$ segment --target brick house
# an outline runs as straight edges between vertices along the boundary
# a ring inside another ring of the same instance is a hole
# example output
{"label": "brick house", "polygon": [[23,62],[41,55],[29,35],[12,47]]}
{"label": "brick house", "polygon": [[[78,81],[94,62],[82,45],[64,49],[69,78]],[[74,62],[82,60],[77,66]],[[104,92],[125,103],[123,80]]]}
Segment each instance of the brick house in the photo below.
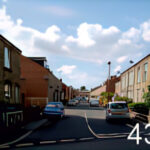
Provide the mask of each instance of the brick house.
{"label": "brick house", "polygon": [[[20,57],[21,63],[21,93],[22,101],[24,102],[25,106],[37,105],[41,107],[43,107],[50,101],[60,101],[61,97],[62,88],[62,84],[60,80],[56,78],[56,77],[44,64],[46,63],[41,63],[43,61],[41,60],[46,61],[46,58],[44,57],[40,57],[39,59],[33,57],[28,58],[24,56],[21,55]],[[39,64],[38,60],[41,62]]]}
{"label": "brick house", "polygon": [[91,88],[90,97],[91,98],[97,98],[95,99],[99,98],[102,92],[106,92],[106,85],[101,85],[96,87],[92,89]]}
{"label": "brick house", "polygon": [[133,102],[144,102],[143,95],[146,92],[148,92],[148,87],[150,84],[150,54],[149,54],[142,59],[126,70],[122,73],[121,72],[120,79],[120,95],[123,96],[133,99]]}
{"label": "brick house", "polygon": [[110,92],[115,93],[116,86],[116,82],[117,84],[120,80],[120,77],[115,76],[111,76],[111,77],[108,81],[108,79],[103,83],[105,84],[96,87],[92,89],[91,88],[90,97],[93,98],[98,98],[101,94],[103,92]]}
{"label": "brick house", "polygon": [[8,103],[14,104],[19,103],[21,103],[20,100],[19,87],[20,89],[20,57],[21,51],[6,39],[1,35],[0,36],[0,72],[0,101],[2,101]]}
{"label": "brick house", "polygon": [[[17,123],[16,117],[17,118],[19,118],[19,121],[22,117],[22,112],[21,108],[18,108],[19,104],[21,104],[20,95],[20,59],[21,51],[15,46],[5,38],[1,35],[0,34],[0,119],[3,118],[3,120],[0,120],[5,122],[8,127],[10,124]],[[3,115],[3,117],[1,117],[2,113]]]}

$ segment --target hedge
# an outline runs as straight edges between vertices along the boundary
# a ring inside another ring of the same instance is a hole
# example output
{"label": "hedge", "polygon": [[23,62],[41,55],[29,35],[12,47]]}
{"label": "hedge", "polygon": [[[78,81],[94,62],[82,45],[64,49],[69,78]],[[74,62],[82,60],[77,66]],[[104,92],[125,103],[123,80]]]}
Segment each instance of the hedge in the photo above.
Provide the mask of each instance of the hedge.
{"label": "hedge", "polygon": [[129,108],[136,112],[141,113],[147,115],[148,115],[149,111],[149,109],[146,103],[140,102],[136,103],[132,103],[128,104]]}

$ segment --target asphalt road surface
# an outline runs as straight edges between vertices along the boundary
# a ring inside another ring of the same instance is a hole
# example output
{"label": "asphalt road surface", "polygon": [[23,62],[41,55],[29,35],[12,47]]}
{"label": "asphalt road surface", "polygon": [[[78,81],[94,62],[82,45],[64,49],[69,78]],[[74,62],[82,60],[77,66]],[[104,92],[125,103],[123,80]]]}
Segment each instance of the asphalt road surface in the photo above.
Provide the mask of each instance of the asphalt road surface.
{"label": "asphalt road surface", "polygon": [[145,150],[150,149],[150,145],[145,143],[144,138],[150,135],[145,135],[144,131],[144,125],[140,124],[140,130],[143,140],[141,140],[139,145],[136,145],[136,140],[127,140],[127,137],[135,125],[135,121],[130,121],[128,122],[121,120],[114,121],[109,123],[105,121],[105,109],[100,107],[90,107],[88,103],[81,103],[77,105],[79,106],[66,107],[65,112],[66,115],[63,119],[54,121],[53,123],[49,122],[39,129],[35,131],[18,143],[17,143],[10,148],[15,149],[34,149],[38,150],[49,149],[55,150],[60,149],[65,150],[70,149],[75,150],[79,149],[80,150],[90,150],[94,149],[110,150],[110,149],[115,150],[120,150],[128,149],[132,150],[139,149]]}

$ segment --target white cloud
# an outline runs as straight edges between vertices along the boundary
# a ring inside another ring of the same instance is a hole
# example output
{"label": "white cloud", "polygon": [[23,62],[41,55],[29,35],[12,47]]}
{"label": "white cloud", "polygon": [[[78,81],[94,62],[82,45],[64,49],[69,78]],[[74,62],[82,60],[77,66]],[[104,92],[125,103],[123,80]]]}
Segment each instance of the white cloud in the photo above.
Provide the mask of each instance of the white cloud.
{"label": "white cloud", "polygon": [[1,0],[5,3],[8,1],[6,0]]}
{"label": "white cloud", "polygon": [[118,58],[117,61],[119,63],[121,63],[125,61],[128,57],[126,56],[122,56]]}
{"label": "white cloud", "polygon": [[85,85],[89,87],[90,86],[94,84],[92,83],[96,84],[99,79],[99,77],[92,76],[90,75],[86,72],[78,70],[78,67],[74,65],[64,65],[56,70],[58,71],[56,72],[60,72],[61,73],[61,77],[65,80],[66,78],[69,82],[70,80],[70,83],[74,82],[74,87],[78,88],[81,85]]}
{"label": "white cloud", "polygon": [[[146,49],[148,46],[144,42],[144,40],[148,42],[150,41],[150,21],[145,22],[139,26],[139,29],[132,27],[127,31],[123,32],[115,26],[111,26],[107,28],[103,28],[101,24],[94,24],[82,23],[77,27],[76,31],[77,31],[76,35],[68,35],[62,32],[60,28],[55,25],[47,27],[46,32],[41,32],[33,28],[24,26],[23,21],[20,17],[16,21],[12,19],[10,15],[7,14],[5,5],[0,10],[0,32],[13,43],[17,46],[23,50],[23,54],[29,56],[33,55],[35,56],[48,55],[52,53],[55,55],[60,55],[71,58],[98,64],[101,65],[109,60],[113,62],[118,58],[117,63],[120,63],[126,61],[126,56],[130,57],[130,56],[143,52],[143,49]],[[143,37],[143,40],[140,38]]]}
{"label": "white cloud", "polygon": [[144,22],[141,26],[141,28],[143,32],[142,36],[145,41],[150,42],[150,20],[146,22]]}
{"label": "white cloud", "polygon": [[73,10],[60,6],[53,6],[55,5],[52,6],[40,7],[40,10],[44,11],[44,12],[52,14],[57,16],[64,17],[72,16],[76,13],[73,12]]}
{"label": "white cloud", "polygon": [[62,45],[62,50],[66,52],[70,52],[70,50],[67,45]]}
{"label": "white cloud", "polygon": [[68,75],[66,74],[71,74],[76,67],[75,65],[70,65],[72,66],[67,65],[63,65],[63,66],[57,69],[57,72],[61,72],[63,74]]}
{"label": "white cloud", "polygon": [[115,73],[121,70],[121,66],[119,64],[114,70]]}

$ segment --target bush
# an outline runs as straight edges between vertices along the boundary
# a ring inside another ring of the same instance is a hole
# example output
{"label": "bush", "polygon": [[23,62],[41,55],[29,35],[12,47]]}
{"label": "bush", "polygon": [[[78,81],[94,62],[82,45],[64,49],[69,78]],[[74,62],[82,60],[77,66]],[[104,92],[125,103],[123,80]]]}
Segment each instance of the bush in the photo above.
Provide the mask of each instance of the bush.
{"label": "bush", "polygon": [[132,103],[128,104],[129,108],[136,112],[141,113],[147,115],[148,115],[149,109],[147,106],[147,104],[142,102],[137,102],[139,103]]}
{"label": "bush", "polygon": [[116,96],[115,99],[115,101],[126,101],[128,103],[132,103],[132,99],[128,98],[129,97],[124,97]]}

